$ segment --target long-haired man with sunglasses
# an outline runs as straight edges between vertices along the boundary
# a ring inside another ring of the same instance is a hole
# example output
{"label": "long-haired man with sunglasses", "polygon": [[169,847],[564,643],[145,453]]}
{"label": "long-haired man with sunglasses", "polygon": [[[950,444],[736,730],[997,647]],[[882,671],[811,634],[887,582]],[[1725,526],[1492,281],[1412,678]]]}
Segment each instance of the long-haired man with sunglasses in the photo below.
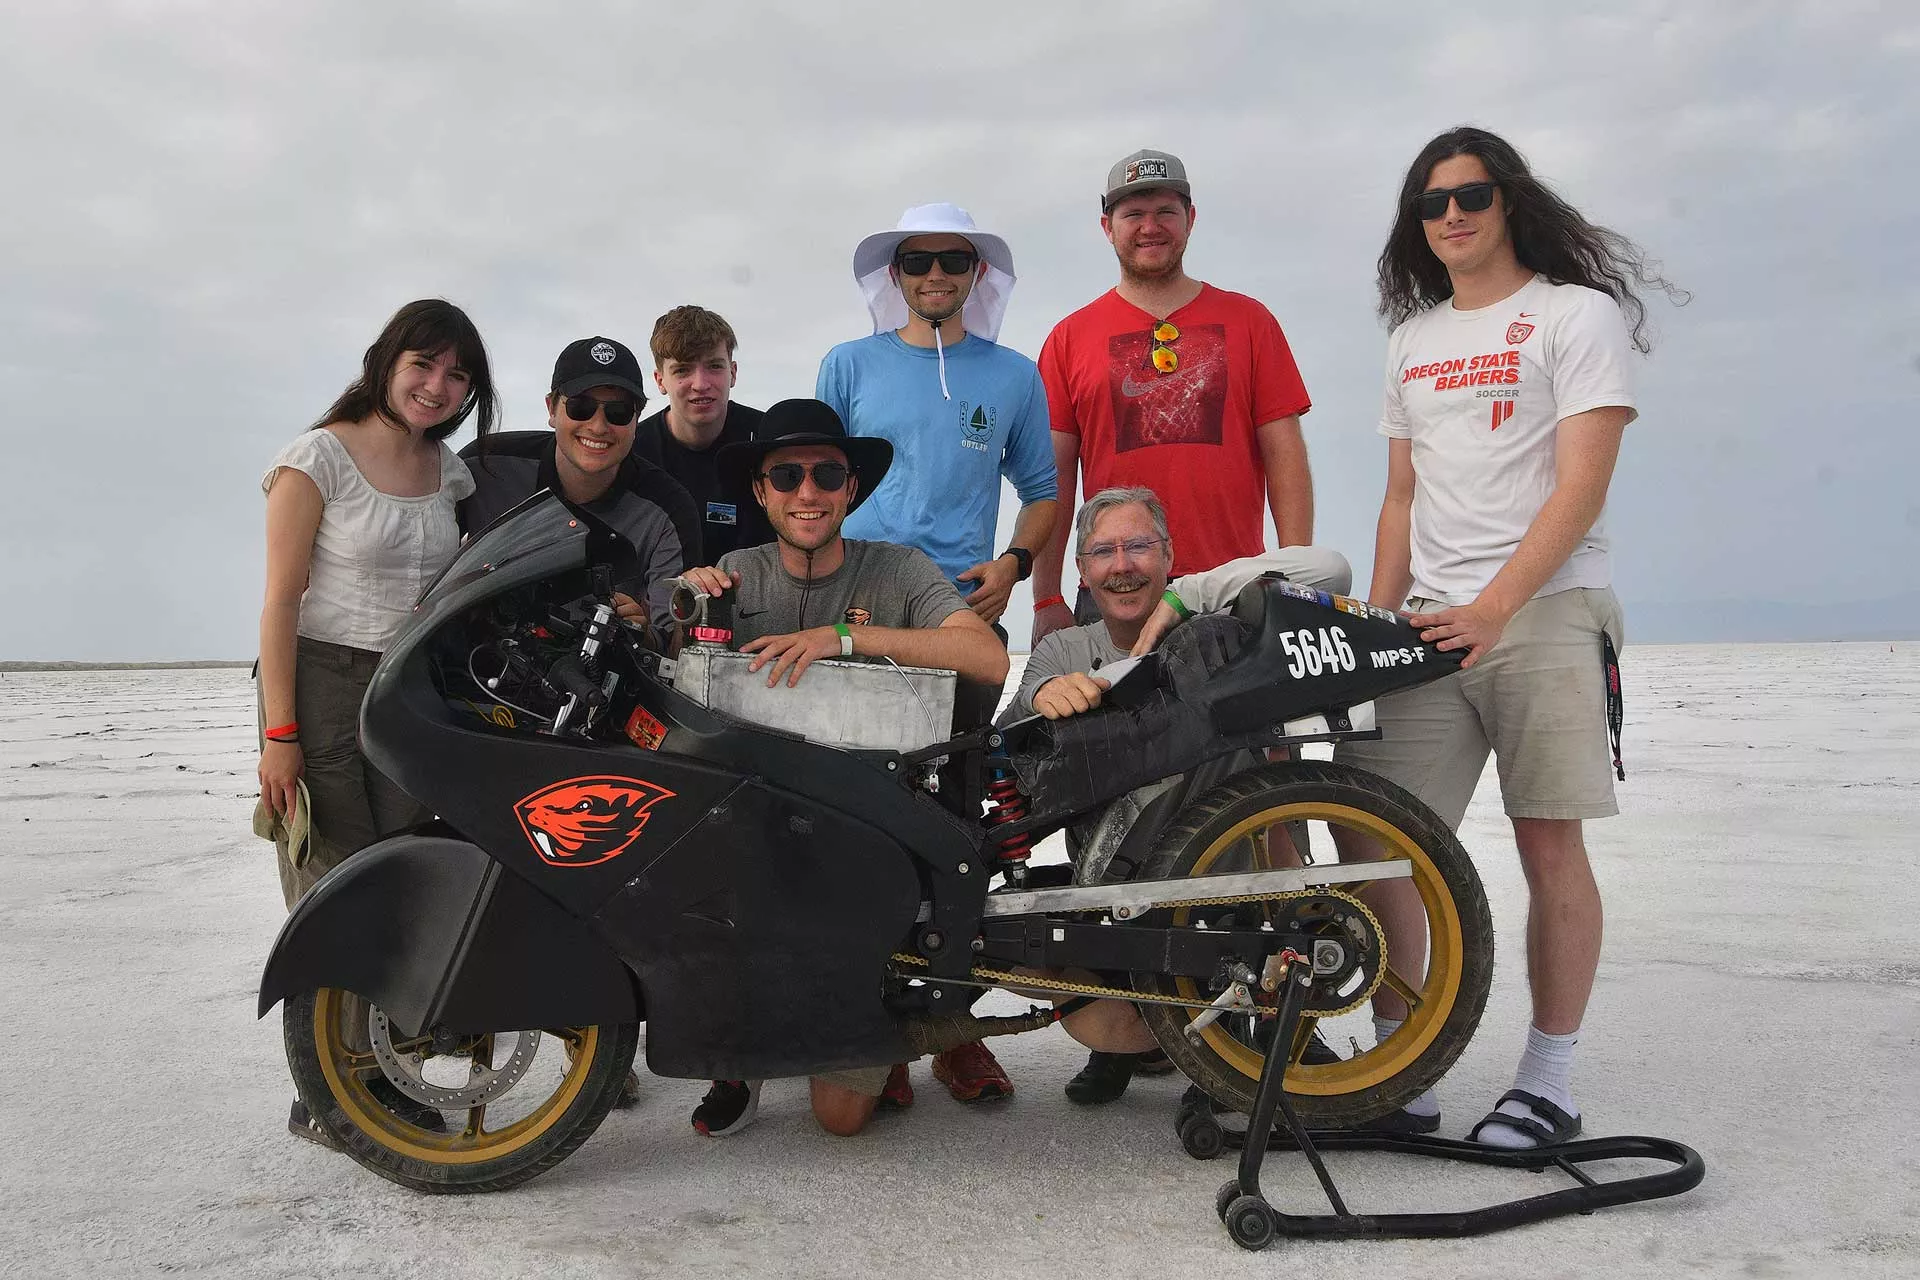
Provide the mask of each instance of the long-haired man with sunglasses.
{"label": "long-haired man with sunglasses", "polygon": [[670,580],[701,557],[701,517],[686,489],[660,468],[632,455],[636,419],[646,401],[640,366],[627,346],[597,335],[570,343],[557,359],[545,405],[551,430],[498,433],[461,451],[476,482],[476,490],[458,509],[462,533],[474,533],[537,491],[549,489],[594,512],[627,537],[639,553],[639,573],[616,586],[621,617],[668,626]]}
{"label": "long-haired man with sunglasses", "polygon": [[[1299,419],[1311,405],[1281,327],[1262,302],[1194,279],[1184,270],[1184,255],[1196,217],[1186,170],[1177,156],[1141,149],[1111,167],[1101,201],[1101,224],[1121,268],[1118,286],[1056,324],[1038,359],[1050,412],[1059,497],[1071,504],[1077,480],[1088,495],[1112,487],[1151,486],[1165,506],[1181,575],[1264,552],[1264,519],[1270,509],[1281,548],[1307,548],[1313,533],[1312,483]],[[1068,531],[1063,521],[1034,567],[1034,642],[1051,631],[1094,620],[1093,596],[1083,587],[1076,608],[1069,609],[1061,590]]]}
{"label": "long-haired man with sunglasses", "polygon": [[[1647,347],[1635,284],[1667,288],[1628,241],[1590,223],[1536,177],[1510,143],[1478,128],[1457,128],[1430,140],[1408,169],[1378,271],[1381,315],[1392,324],[1380,431],[1388,440],[1388,481],[1378,524],[1370,601],[1415,612],[1425,639],[1467,654],[1459,676],[1379,701],[1380,742],[1342,744],[1337,756],[1407,786],[1457,828],[1491,752],[1529,890],[1527,950],[1533,1016],[1514,1086],[1469,1135],[1486,1145],[1521,1147],[1565,1141],[1582,1127],[1569,1085],[1572,1057],[1601,952],[1602,905],[1583,841],[1583,820],[1614,815],[1618,712],[1616,651],[1623,639],[1602,512],[1624,430],[1636,415],[1630,353]],[[1373,906],[1408,964],[1425,962],[1402,945],[1425,940],[1420,907],[1410,892],[1388,891]],[[1384,990],[1374,1001],[1376,1024],[1390,1032],[1407,1013],[1398,997]]]}
{"label": "long-haired man with sunglasses", "polygon": [[[878,491],[896,455],[886,439],[849,436],[834,409],[819,400],[796,399],[778,402],[766,412],[757,440],[725,446],[718,459],[720,476],[734,491],[752,493],[776,534],[774,543],[735,550],[712,565],[689,570],[685,579],[710,595],[733,594],[734,639],[741,651],[757,655],[753,670],[766,670],[768,685],[797,685],[812,662],[822,658],[862,658],[950,670],[967,679],[999,686],[1009,668],[1005,648],[928,556],[914,547],[842,537],[843,523]],[[811,1081],[812,1112],[825,1130],[844,1136],[860,1132],[878,1106],[910,1106],[913,1094],[903,1065],[831,1073]],[[691,1119],[695,1128],[711,1137],[732,1134],[750,1123],[757,1111],[759,1081],[715,1081]],[[934,1073],[943,1075],[942,1062],[966,1061],[965,1046],[937,1056]]]}

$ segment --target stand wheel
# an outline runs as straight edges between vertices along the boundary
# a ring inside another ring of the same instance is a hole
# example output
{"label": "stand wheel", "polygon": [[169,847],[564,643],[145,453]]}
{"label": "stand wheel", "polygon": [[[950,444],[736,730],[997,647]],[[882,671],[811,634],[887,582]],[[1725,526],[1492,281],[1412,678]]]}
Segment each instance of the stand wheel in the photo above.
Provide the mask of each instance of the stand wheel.
{"label": "stand wheel", "polygon": [[1278,1232],[1278,1223],[1271,1207],[1261,1197],[1250,1195],[1238,1195],[1227,1204],[1223,1218],[1228,1234],[1236,1245],[1249,1251],[1259,1251],[1271,1244]]}
{"label": "stand wheel", "polygon": [[1225,1135],[1222,1127],[1212,1115],[1207,1113],[1189,1113],[1181,1121],[1177,1132],[1180,1141],[1188,1156],[1198,1160],[1213,1160],[1221,1154],[1225,1145]]}
{"label": "stand wheel", "polygon": [[1229,1208],[1233,1201],[1241,1196],[1241,1189],[1237,1178],[1223,1184],[1216,1193],[1214,1205],[1217,1217],[1224,1223]]}

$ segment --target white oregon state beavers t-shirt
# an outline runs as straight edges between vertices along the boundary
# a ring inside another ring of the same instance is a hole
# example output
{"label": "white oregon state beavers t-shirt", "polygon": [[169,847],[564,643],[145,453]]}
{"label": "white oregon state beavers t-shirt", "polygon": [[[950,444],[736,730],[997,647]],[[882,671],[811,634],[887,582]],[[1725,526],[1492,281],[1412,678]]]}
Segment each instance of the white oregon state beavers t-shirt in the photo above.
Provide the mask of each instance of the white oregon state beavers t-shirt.
{"label": "white oregon state beavers t-shirt", "polygon": [[[1576,285],[1552,285],[1539,276],[1499,303],[1467,312],[1444,301],[1401,324],[1390,337],[1380,433],[1410,441],[1416,481],[1411,517],[1411,563],[1415,594],[1457,605],[1472,602],[1510,558],[1555,486],[1555,431],[1560,420],[1603,406],[1634,408],[1627,327],[1616,301],[1599,291]],[[1603,514],[1538,595],[1612,584]]]}

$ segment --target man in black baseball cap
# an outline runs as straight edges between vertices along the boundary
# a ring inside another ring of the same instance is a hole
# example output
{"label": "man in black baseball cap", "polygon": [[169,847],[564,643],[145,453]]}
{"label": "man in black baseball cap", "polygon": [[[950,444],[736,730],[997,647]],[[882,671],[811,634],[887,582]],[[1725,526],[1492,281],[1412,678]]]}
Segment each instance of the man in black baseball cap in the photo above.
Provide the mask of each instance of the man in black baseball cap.
{"label": "man in black baseball cap", "polygon": [[646,398],[641,367],[626,345],[598,335],[569,343],[555,363],[546,406],[551,431],[496,433],[461,450],[476,481],[476,492],[458,507],[462,532],[473,534],[535,492],[549,489],[601,516],[635,546],[642,571],[617,585],[621,617],[669,625],[670,579],[700,560],[700,520],[692,499],[681,485],[660,468],[631,455],[635,424]]}

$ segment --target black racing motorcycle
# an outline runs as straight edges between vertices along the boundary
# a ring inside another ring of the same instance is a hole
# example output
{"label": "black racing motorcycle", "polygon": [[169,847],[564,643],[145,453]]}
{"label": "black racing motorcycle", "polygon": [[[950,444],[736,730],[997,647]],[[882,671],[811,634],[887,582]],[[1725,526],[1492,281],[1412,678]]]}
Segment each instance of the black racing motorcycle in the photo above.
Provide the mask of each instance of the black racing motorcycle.
{"label": "black racing motorcycle", "polygon": [[[1453,833],[1418,800],[1374,775],[1301,755],[1303,745],[1370,735],[1373,698],[1454,672],[1459,658],[1423,644],[1401,616],[1279,579],[1256,581],[1228,611],[1182,625],[1152,659],[1117,673],[1106,706],[1084,717],[974,729],[911,751],[842,749],[728,716],[674,688],[674,658],[614,616],[611,594],[632,549],[588,513],[543,492],[473,539],[424,595],[372,680],[361,718],[367,756],[440,817],[347,859],[299,902],[276,941],[260,986],[260,1014],[282,1003],[288,1061],[307,1110],[354,1159],[388,1179],[427,1192],[499,1190],[540,1174],[585,1142],[616,1102],[646,1023],[645,1060],[654,1074],[694,1079],[774,1078],[893,1063],[988,1035],[1050,1025],[1058,1009],[987,1019],[968,1012],[983,989],[1000,985],[1066,1003],[1113,997],[1135,1002],[1168,1056],[1221,1108],[1249,1111],[1269,1055],[1284,1055],[1284,1090],[1310,1127],[1350,1126],[1396,1110],[1444,1074],[1475,1030],[1490,983],[1493,933],[1481,885]],[[1411,1012],[1386,1039],[1338,1033],[1384,987]],[[1377,909],[1387,895],[1424,907],[1424,936],[1386,936]],[[1065,829],[1078,854],[1074,873],[1030,864],[1034,842]],[[692,644],[725,638],[705,625],[687,628]]]}

